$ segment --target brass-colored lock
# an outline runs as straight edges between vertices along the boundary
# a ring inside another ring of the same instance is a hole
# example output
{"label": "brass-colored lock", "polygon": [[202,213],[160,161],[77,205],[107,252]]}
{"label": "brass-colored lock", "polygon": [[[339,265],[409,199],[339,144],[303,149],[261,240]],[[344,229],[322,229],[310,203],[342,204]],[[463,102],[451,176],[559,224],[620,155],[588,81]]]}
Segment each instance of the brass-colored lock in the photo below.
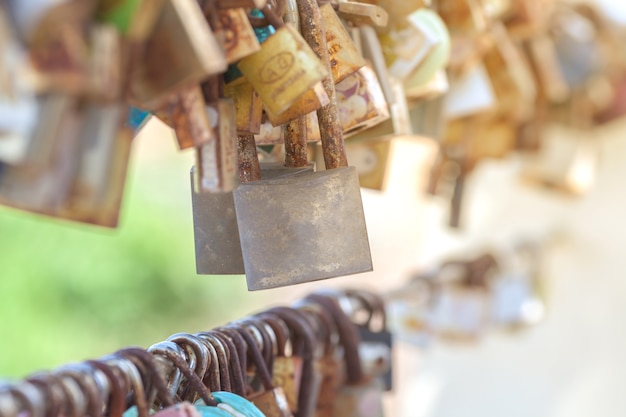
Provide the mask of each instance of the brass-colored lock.
{"label": "brass-colored lock", "polygon": [[331,69],[335,84],[339,83],[365,65],[365,61],[357,49],[352,39],[340,20],[331,3],[320,6],[320,9],[324,23],[327,43],[330,57]]}
{"label": "brass-colored lock", "polygon": [[252,134],[256,135],[261,133],[261,126],[263,109],[261,100],[251,84],[246,81],[241,83],[237,83],[227,84],[224,89],[224,95],[233,99],[236,111],[236,130],[239,135],[247,135]]}
{"label": "brass-colored lock", "polygon": [[[279,22],[274,22],[273,26],[278,27],[275,33],[262,43],[260,51],[243,59],[239,62],[238,67],[254,87],[268,110],[277,115],[282,113],[286,110],[300,97],[325,77],[328,73],[315,54],[302,38],[295,28],[289,25],[283,25]],[[271,16],[271,11],[266,7],[263,12]]]}
{"label": "brass-colored lock", "polygon": [[268,106],[265,110],[268,119],[273,126],[278,126],[283,125],[297,118],[308,114],[315,111],[320,108],[329,104],[329,99],[321,82],[319,82],[297,99],[286,111],[278,115],[274,114]]}

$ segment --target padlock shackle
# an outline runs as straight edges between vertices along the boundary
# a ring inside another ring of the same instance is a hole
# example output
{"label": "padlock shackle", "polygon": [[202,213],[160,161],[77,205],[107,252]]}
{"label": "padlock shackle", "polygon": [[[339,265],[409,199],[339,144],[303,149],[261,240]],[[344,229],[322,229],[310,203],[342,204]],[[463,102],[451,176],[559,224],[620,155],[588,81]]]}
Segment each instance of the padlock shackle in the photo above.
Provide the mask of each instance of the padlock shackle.
{"label": "padlock shackle", "polygon": [[336,95],[326,38],[320,10],[316,0],[297,0],[300,18],[301,30],[303,37],[327,69],[327,76],[322,82],[329,99],[329,104],[317,110],[324,160],[326,169],[331,169],[349,166],[344,145],[342,126],[338,115]]}
{"label": "padlock shackle", "polygon": [[387,317],[386,314],[385,302],[383,298],[375,293],[359,289],[346,289],[344,292],[347,297],[357,300],[363,308],[367,311],[368,317],[364,325],[370,330],[372,330],[372,322],[375,317],[377,317],[381,320],[382,331],[386,330]]}
{"label": "padlock shackle", "polygon": [[351,321],[341,308],[336,299],[329,296],[318,294],[311,294],[305,298],[309,299],[321,305],[332,314],[339,332],[340,342],[344,350],[344,358],[346,366],[347,380],[348,385],[358,385],[363,383],[365,379],[361,364],[359,351],[360,337],[356,327]]}
{"label": "padlock shackle", "polygon": [[[91,367],[83,363],[80,364],[73,364],[64,366],[57,371],[58,374],[71,378],[79,387],[86,400],[85,405],[85,415],[94,415],[91,413],[96,413],[96,416],[100,411],[100,389],[92,373],[87,374],[82,370],[87,367],[91,372]],[[30,390],[26,389],[20,390],[18,388],[18,393],[22,394],[27,401],[26,402],[30,406],[33,417],[45,415],[44,407],[41,401],[34,401],[32,394],[35,394]],[[139,368],[132,360],[131,362]],[[29,385],[28,388],[34,388]],[[144,372],[141,376],[145,376]]]}
{"label": "padlock shackle", "polygon": [[263,357],[268,368],[271,372],[278,347],[278,342],[275,334],[271,327],[259,319],[252,317],[237,322],[242,324],[249,329],[252,333],[256,332],[261,338],[261,340],[257,340],[262,348]]}
{"label": "padlock shackle", "polygon": [[155,389],[161,402],[164,407],[168,407],[174,405],[174,398],[167,386],[167,383],[159,370],[154,355],[140,348],[126,348],[117,352],[119,355],[131,361],[138,367],[138,361],[145,371],[145,374],[150,376],[151,388]]}
{"label": "padlock shackle", "polygon": [[[219,377],[219,384],[218,386],[220,391],[231,391],[232,389],[231,385],[230,372],[228,368],[228,363],[233,359],[229,357],[230,352],[227,353],[225,344],[222,339],[217,337],[214,333],[208,332],[195,333],[195,334],[214,348],[215,356],[212,361],[217,364],[217,374]],[[214,380],[215,373],[213,373],[212,377]],[[213,390],[217,388],[212,387]]]}
{"label": "padlock shackle", "polygon": [[[124,375],[129,376],[130,382],[130,387],[134,393],[134,401],[137,411],[138,417],[149,417],[150,406],[145,393],[142,377],[138,367],[132,361],[117,354],[113,354],[101,359],[107,364],[115,367]],[[59,377],[60,385],[63,389],[66,398],[70,403],[70,412],[67,417],[79,417],[82,415],[76,409],[75,398],[73,398],[75,394],[84,395],[79,391],[77,392],[69,388],[66,384],[66,380],[59,375],[54,375]],[[176,375],[174,377],[174,383],[180,380],[179,375],[182,375],[179,369],[175,368]]]}
{"label": "padlock shackle", "polygon": [[284,357],[286,344],[288,340],[288,329],[283,321],[275,317],[269,316],[265,316],[258,319],[268,325],[272,332],[274,333],[276,341],[276,357]]}
{"label": "padlock shackle", "polygon": [[[314,366],[314,358],[316,343],[314,332],[312,328],[307,320],[299,310],[286,307],[276,307],[267,311],[267,313],[276,315],[284,321],[292,332],[303,342],[303,348],[301,354],[302,360],[302,369],[300,391],[298,394],[298,411],[295,417],[310,417],[303,414],[303,411],[312,410],[316,398],[312,398],[312,390],[314,390],[314,378],[315,373]],[[266,315],[262,313],[261,317]]]}
{"label": "padlock shackle", "polygon": [[334,336],[338,334],[337,328],[331,314],[317,303],[305,300],[301,300],[293,306],[296,307],[306,315],[310,317],[316,322],[318,332],[318,339],[323,343],[325,356],[331,354],[335,349]]}
{"label": "padlock shackle", "polygon": [[190,367],[187,361],[177,350],[180,349],[184,354],[184,350],[174,342],[162,342],[154,345],[150,348],[153,353],[164,357],[172,363],[177,368],[182,372],[191,388],[192,388],[208,406],[216,406],[217,402],[203,382]]}
{"label": "padlock shackle", "polygon": [[[207,342],[194,335],[187,333],[178,333],[169,337],[167,340],[176,343],[188,352],[188,354],[193,354],[196,361],[194,371],[203,382],[209,368],[211,360],[211,354],[207,346]],[[186,391],[181,395],[184,397],[188,397],[189,386]],[[191,348],[191,352],[187,351]]]}
{"label": "padlock shackle", "polygon": [[248,352],[250,353],[264,390],[267,392],[272,391],[274,388],[271,375],[264,358],[260,350],[257,345],[255,338],[250,333],[247,329],[240,325],[233,325],[234,329],[242,336],[245,341]]}
{"label": "padlock shackle", "polygon": [[[125,398],[127,390],[125,390],[122,382],[118,375],[114,372],[113,367],[103,362],[95,360],[89,360],[85,362],[94,368],[104,374],[108,381],[110,394],[109,393],[108,417],[122,417],[126,407],[126,400]],[[53,392],[52,387],[45,383],[40,386],[37,383],[37,377],[26,380],[42,390],[46,390],[46,397],[49,405],[50,415],[60,415],[60,404]],[[162,392],[164,396],[161,400],[165,405],[171,400],[173,404],[173,399],[162,376],[157,372],[158,376],[153,380],[161,396]],[[156,370],[156,364],[152,355],[141,349],[137,349],[149,356]],[[43,378],[39,380],[43,382]]]}
{"label": "padlock shackle", "polygon": [[[241,396],[245,396],[246,390],[245,378],[244,377],[245,374],[241,363],[242,357],[239,346],[241,342],[238,338],[238,334],[232,334],[224,330],[222,331],[218,331],[214,330],[209,333],[222,343],[227,354],[226,363],[223,365],[230,384],[230,392],[233,392]],[[223,391],[226,391],[223,386]]]}

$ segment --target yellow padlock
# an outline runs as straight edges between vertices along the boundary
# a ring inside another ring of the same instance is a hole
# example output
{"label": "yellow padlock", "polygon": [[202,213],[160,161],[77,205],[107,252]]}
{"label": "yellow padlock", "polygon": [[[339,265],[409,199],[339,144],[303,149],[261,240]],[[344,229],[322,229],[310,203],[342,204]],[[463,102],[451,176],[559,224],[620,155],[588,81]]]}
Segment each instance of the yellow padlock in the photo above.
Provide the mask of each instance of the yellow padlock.
{"label": "yellow padlock", "polygon": [[[278,19],[270,19],[277,31],[263,43],[260,51],[241,60],[238,65],[239,69],[254,87],[266,108],[276,115],[281,114],[291,106],[300,97],[328,75],[327,71],[318,58],[301,36],[291,25],[285,25]],[[268,19],[273,15],[270,9],[266,7],[262,10]]]}

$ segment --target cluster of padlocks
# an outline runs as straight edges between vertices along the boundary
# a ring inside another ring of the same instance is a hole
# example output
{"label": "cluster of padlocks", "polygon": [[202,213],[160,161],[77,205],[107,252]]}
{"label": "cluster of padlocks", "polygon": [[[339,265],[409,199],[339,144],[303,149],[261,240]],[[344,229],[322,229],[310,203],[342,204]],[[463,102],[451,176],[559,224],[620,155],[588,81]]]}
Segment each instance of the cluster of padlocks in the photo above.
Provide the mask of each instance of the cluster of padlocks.
{"label": "cluster of padlocks", "polygon": [[[549,0],[374,0],[364,1],[267,0],[3,0],[0,7],[0,204],[63,219],[113,227],[117,225],[132,137],[151,115],[173,128],[180,150],[193,149],[197,156],[191,175],[197,268],[199,274],[246,274],[250,291],[370,271],[372,264],[359,186],[385,190],[397,139],[438,141],[439,157],[433,168],[428,192],[445,194],[451,183],[451,225],[458,226],[464,179],[479,161],[520,151],[539,152],[545,125],[554,120],[582,129],[610,121],[625,111],[623,31],[595,8]],[[542,178],[540,183],[567,189],[559,178]]]}

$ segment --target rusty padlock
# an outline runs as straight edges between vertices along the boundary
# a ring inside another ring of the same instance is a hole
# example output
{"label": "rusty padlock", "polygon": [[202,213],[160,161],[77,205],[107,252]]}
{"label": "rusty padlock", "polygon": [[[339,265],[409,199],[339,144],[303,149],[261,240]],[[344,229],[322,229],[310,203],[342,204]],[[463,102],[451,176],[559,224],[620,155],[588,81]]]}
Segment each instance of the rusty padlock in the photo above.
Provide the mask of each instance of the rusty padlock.
{"label": "rusty padlock", "polygon": [[334,405],[333,416],[340,417],[352,416],[365,417],[379,417],[383,416],[382,399],[382,384],[380,380],[365,375],[362,368],[359,350],[360,338],[356,327],[342,310],[337,301],[331,297],[319,294],[311,294],[307,298],[321,305],[332,314],[339,333],[340,344],[343,348],[343,356],[346,372],[346,379],[338,390]]}
{"label": "rusty padlock", "polygon": [[[331,78],[327,77],[323,82],[331,103],[317,112],[320,128],[326,171],[287,177],[272,180],[243,183],[234,193],[236,210],[248,286],[250,290],[265,289],[368,271],[372,269],[371,258],[363,214],[362,203],[355,169],[347,167],[341,128],[338,122],[334,86]],[[298,3],[300,15],[308,17],[302,21],[302,31],[328,68],[329,62],[318,5],[307,1]],[[287,140],[299,154],[289,166],[302,167],[308,164],[306,157],[306,138],[302,135],[295,135],[295,141]]]}
{"label": "rusty padlock", "polygon": [[251,355],[256,372],[260,379],[262,386],[262,391],[248,395],[248,399],[254,403],[265,415],[280,417],[292,417],[283,388],[279,386],[274,386],[267,364],[253,337],[247,330],[242,327],[238,327],[239,332],[246,342],[247,350]]}
{"label": "rusty padlock", "polygon": [[254,87],[268,110],[277,115],[281,114],[312,87],[328,75],[328,70],[322,65],[298,32],[290,25],[285,25],[270,7],[266,6],[263,10],[264,15],[269,19],[276,32],[261,44],[261,50],[241,60],[237,65],[240,70]]}

